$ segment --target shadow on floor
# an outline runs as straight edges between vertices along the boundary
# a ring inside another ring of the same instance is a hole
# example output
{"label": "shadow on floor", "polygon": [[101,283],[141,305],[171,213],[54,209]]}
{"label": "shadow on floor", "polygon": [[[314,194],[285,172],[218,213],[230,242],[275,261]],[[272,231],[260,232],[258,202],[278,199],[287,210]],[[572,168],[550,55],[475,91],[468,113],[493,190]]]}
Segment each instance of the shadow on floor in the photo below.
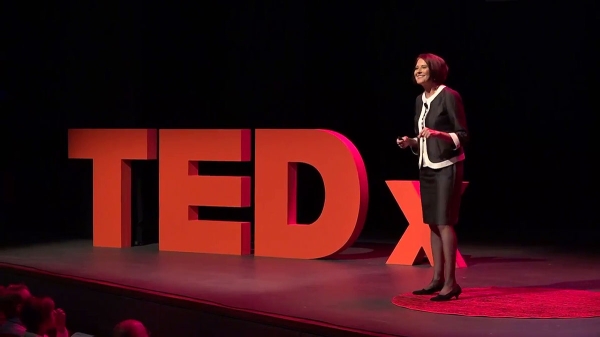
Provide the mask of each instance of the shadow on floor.
{"label": "shadow on floor", "polygon": [[485,257],[474,257],[470,255],[462,255],[468,266],[471,266],[479,264],[500,263],[511,263],[534,262],[539,262],[546,261],[546,259],[524,258],[515,258],[495,257],[491,256]]}

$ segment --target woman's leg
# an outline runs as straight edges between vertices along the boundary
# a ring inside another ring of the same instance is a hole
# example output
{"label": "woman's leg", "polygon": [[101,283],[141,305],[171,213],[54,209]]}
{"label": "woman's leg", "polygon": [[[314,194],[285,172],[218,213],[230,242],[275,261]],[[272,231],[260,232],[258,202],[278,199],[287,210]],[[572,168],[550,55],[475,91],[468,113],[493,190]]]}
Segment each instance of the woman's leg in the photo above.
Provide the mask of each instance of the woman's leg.
{"label": "woman's leg", "polygon": [[439,229],[440,227],[436,221],[439,220],[439,201],[440,197],[439,192],[439,171],[428,168],[422,168],[420,171],[420,189],[423,217],[423,221],[428,224],[431,231],[431,244],[433,259],[432,263],[434,268],[433,277],[430,283],[424,289],[413,292],[413,294],[420,295],[427,295],[432,294],[441,290],[444,284],[444,271],[445,261],[443,247],[443,238]]}
{"label": "woman's leg", "polygon": [[443,249],[443,253],[445,261],[444,268],[444,273],[445,283],[443,288],[440,292],[441,296],[452,291],[458,286],[455,275],[456,265],[457,239],[454,227],[458,220],[462,192],[463,170],[464,169],[463,162],[459,162],[452,166],[452,178],[453,184],[448,201],[446,212],[446,223],[437,227],[440,233]]}
{"label": "woman's leg", "polygon": [[[442,225],[437,227],[440,234],[444,260],[444,286],[440,293],[442,296],[452,291],[457,285],[455,274],[457,243],[457,237],[453,226],[447,225]],[[432,245],[433,243],[433,235],[432,237]]]}
{"label": "woman's leg", "polygon": [[434,269],[433,278],[429,287],[431,287],[444,283],[445,277],[445,269],[444,271],[445,260],[443,248],[443,242],[440,231],[437,225],[430,225],[431,233],[431,244],[433,257],[433,261]]}
{"label": "woman's leg", "polygon": [[442,238],[438,226],[434,225],[429,225],[431,232],[431,243],[432,249],[434,270],[433,277],[430,283],[423,289],[414,291],[413,294],[418,295],[430,295],[441,290],[444,285],[444,259]]}

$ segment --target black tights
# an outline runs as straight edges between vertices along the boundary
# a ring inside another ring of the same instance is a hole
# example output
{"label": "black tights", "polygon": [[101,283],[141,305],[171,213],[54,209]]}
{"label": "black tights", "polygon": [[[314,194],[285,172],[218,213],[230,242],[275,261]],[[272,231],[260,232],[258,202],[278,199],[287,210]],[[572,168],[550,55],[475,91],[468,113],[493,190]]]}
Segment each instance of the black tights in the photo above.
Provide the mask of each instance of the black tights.
{"label": "black tights", "polygon": [[434,270],[432,285],[436,285],[443,280],[444,286],[442,293],[450,291],[457,284],[455,275],[456,263],[457,241],[456,234],[453,226],[445,225],[429,225],[431,232],[431,242],[433,258]]}

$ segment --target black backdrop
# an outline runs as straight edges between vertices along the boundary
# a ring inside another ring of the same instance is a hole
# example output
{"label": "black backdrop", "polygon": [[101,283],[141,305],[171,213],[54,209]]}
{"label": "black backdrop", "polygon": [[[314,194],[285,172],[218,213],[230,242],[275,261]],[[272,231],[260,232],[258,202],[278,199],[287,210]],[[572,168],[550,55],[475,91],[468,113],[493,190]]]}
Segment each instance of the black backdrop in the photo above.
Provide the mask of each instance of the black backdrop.
{"label": "black backdrop", "polygon": [[[593,65],[589,10],[560,5],[532,7],[522,2],[476,2],[468,6],[449,3],[426,7],[422,1],[253,1],[153,5],[140,0],[114,3],[66,2],[2,10],[9,24],[5,32],[8,47],[3,54],[5,77],[2,105],[4,145],[2,224],[5,241],[17,242],[33,238],[91,238],[91,163],[67,160],[66,130],[71,127],[234,128],[328,128],[342,133],[354,142],[363,156],[368,172],[371,198],[364,239],[398,240],[407,224],[383,180],[417,178],[415,157],[395,147],[397,135],[411,135],[415,96],[421,91],[410,82],[416,54],[429,51],[443,56],[451,66],[448,85],[459,91],[464,99],[472,140],[467,152],[466,177],[471,183],[464,197],[459,233],[463,241],[535,243],[594,243],[600,232],[592,209],[595,147],[591,145],[595,112],[587,101]],[[135,164],[135,178],[142,181],[145,219],[156,227],[156,163]],[[307,169],[302,178],[301,215],[308,220],[317,213],[322,194],[320,182]],[[231,169],[243,173],[252,173],[250,165]],[[154,241],[147,228],[145,241]]]}

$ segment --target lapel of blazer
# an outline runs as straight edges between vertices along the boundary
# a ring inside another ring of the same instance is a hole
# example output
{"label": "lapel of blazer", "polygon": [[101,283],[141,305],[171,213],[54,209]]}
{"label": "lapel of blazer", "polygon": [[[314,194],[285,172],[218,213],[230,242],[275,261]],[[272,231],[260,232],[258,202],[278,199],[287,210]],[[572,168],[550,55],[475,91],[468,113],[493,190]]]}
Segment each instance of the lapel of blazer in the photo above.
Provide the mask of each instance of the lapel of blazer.
{"label": "lapel of blazer", "polygon": [[431,128],[435,126],[435,121],[443,110],[444,93],[444,89],[438,93],[438,94],[431,102],[429,111],[426,117],[425,123],[427,127]]}
{"label": "lapel of blazer", "polygon": [[415,128],[417,131],[418,133],[419,124],[419,120],[421,113],[423,105],[423,103],[422,96],[419,96],[416,102],[415,111],[414,122]]}

